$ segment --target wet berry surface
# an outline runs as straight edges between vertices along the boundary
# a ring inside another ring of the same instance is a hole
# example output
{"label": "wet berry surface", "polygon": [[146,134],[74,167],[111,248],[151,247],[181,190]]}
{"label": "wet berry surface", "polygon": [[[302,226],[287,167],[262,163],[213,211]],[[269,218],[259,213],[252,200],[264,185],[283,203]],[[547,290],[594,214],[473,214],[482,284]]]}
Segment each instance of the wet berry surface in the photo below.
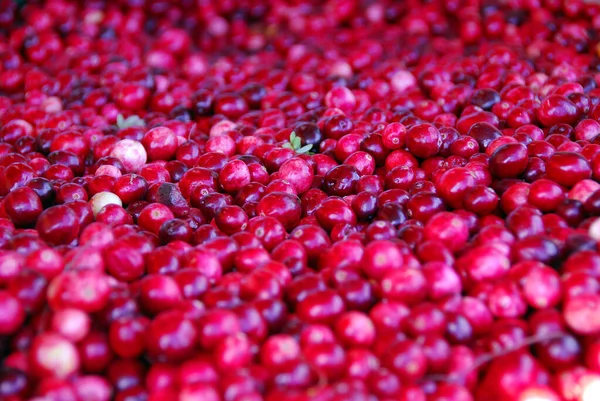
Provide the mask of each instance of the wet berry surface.
{"label": "wet berry surface", "polygon": [[373,0],[232,0],[0,1],[0,401],[594,401],[600,399],[600,6],[580,0]]}

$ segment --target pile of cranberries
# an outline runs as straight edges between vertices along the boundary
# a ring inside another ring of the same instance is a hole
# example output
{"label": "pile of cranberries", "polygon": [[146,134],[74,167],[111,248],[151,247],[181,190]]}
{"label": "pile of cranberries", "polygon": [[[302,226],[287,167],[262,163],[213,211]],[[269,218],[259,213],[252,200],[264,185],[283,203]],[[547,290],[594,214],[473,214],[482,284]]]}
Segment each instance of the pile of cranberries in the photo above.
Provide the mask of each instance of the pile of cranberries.
{"label": "pile of cranberries", "polygon": [[577,0],[68,0],[22,1],[0,0],[0,401],[600,401],[600,5]]}

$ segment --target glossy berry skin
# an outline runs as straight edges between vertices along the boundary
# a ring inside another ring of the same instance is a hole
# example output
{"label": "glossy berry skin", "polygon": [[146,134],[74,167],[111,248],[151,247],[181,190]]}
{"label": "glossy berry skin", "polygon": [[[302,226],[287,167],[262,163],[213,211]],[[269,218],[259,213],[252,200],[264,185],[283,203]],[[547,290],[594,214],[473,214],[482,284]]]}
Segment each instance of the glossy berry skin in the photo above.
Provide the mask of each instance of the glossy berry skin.
{"label": "glossy berry skin", "polygon": [[406,136],[406,145],[409,151],[414,155],[421,158],[427,158],[433,156],[438,153],[441,145],[441,136],[438,129],[434,126],[430,124],[418,124],[408,129]]}
{"label": "glossy berry skin", "polygon": [[447,204],[454,208],[461,208],[463,203],[465,194],[477,185],[474,175],[467,169],[463,167],[458,167],[446,171],[439,179],[436,185],[438,192]]}
{"label": "glossy berry skin", "polygon": [[0,304],[6,312],[3,316],[0,322],[0,332],[4,335],[9,335],[15,333],[23,323],[25,319],[25,312],[21,304],[18,299],[6,291],[0,291]]}
{"label": "glossy berry skin", "polygon": [[142,227],[151,232],[158,235],[161,227],[163,223],[174,218],[174,216],[170,209],[164,205],[156,203],[154,203],[147,206],[142,210],[138,219],[138,224]]}
{"label": "glossy berry skin", "polygon": [[128,246],[115,242],[106,248],[104,248],[103,257],[107,271],[110,274],[118,280],[128,282],[139,278],[145,273],[144,264],[144,258],[141,252],[132,246]]}
{"label": "glossy berry skin", "polygon": [[219,175],[219,181],[224,190],[228,192],[235,192],[250,182],[251,178],[250,172],[246,164],[240,160],[233,160],[224,166]]}
{"label": "glossy berry skin", "polygon": [[426,357],[423,351],[419,345],[409,340],[408,340],[398,342],[391,347],[385,358],[384,363],[389,369],[398,375],[401,379],[411,381],[420,378],[425,374],[427,367]]}
{"label": "glossy berry skin", "polygon": [[143,317],[134,318],[130,317],[117,320],[112,323],[109,330],[109,342],[113,351],[119,356],[123,358],[135,358],[142,354],[145,349],[144,335],[147,331],[149,323],[148,319]]}
{"label": "glossy berry skin", "polygon": [[310,323],[324,323],[331,322],[343,312],[345,308],[342,298],[332,290],[323,290],[307,295],[298,305],[298,315],[300,319]]}
{"label": "glossy berry skin", "polygon": [[343,344],[354,347],[369,347],[373,342],[375,338],[375,328],[369,317],[367,315],[360,312],[347,312],[338,319],[336,323],[336,331]]}
{"label": "glossy berry skin", "polygon": [[583,334],[588,334],[597,333],[600,329],[598,322],[594,313],[591,313],[599,301],[598,297],[594,294],[585,294],[571,298],[565,305],[563,313],[567,325],[575,332]]}
{"label": "glossy berry skin", "polygon": [[50,244],[57,245],[68,244],[77,238],[79,230],[79,222],[77,216],[70,207],[63,205],[57,205],[43,211],[38,217],[36,225],[36,229],[39,233],[41,238]]}
{"label": "glossy berry skin", "polygon": [[287,230],[290,230],[297,225],[301,217],[301,207],[300,200],[296,196],[286,193],[278,192],[274,192],[263,197],[259,202],[256,210],[258,215],[268,216],[276,218]]}
{"label": "glossy berry skin", "polygon": [[160,160],[169,160],[173,158],[177,149],[177,137],[173,131],[166,127],[156,127],[145,133],[141,142],[147,153],[149,161]]}
{"label": "glossy berry skin", "polygon": [[181,241],[185,243],[189,243],[191,241],[193,232],[192,229],[187,221],[180,219],[171,219],[162,223],[159,229],[158,236],[159,240],[162,244],[166,244],[170,243],[174,241]]}
{"label": "glossy berry skin", "polygon": [[30,227],[34,225],[43,208],[41,200],[37,193],[29,187],[23,187],[15,189],[8,194],[4,201],[4,208],[8,216],[16,227]]}
{"label": "glossy berry skin", "polygon": [[451,251],[455,252],[461,249],[467,241],[469,236],[469,231],[467,226],[463,219],[455,214],[448,212],[442,212],[433,216],[427,223],[425,227],[424,234],[425,238],[431,240],[440,242],[447,246]]}
{"label": "glossy berry skin", "polygon": [[490,171],[495,177],[502,178],[518,177],[527,168],[528,156],[526,145],[515,143],[510,144],[502,145],[493,152],[489,160]]}
{"label": "glossy berry skin", "polygon": [[279,170],[279,176],[293,185],[299,195],[300,194],[306,192],[311,186],[314,175],[312,168],[308,162],[300,158],[292,158],[282,164]]}
{"label": "glossy berry skin", "polygon": [[550,126],[562,123],[570,124],[575,122],[577,118],[577,110],[574,104],[563,96],[557,95],[551,95],[544,100],[538,109],[537,116],[541,123],[546,126]]}
{"label": "glossy berry skin", "polygon": [[182,313],[174,310],[161,313],[150,323],[147,334],[147,345],[149,354],[159,360],[170,361],[176,361],[182,359],[195,349],[195,339],[197,335],[197,331],[193,323],[189,320],[183,317]]}
{"label": "glossy berry skin", "polygon": [[79,368],[80,360],[77,350],[74,345],[57,334],[50,333],[46,333],[37,337],[33,343],[29,352],[29,361],[32,370],[39,377],[43,377],[46,375],[60,379],[65,379],[75,373]]}
{"label": "glossy berry skin", "polygon": [[321,205],[316,209],[315,215],[321,226],[327,230],[332,230],[336,224],[349,224],[351,225],[356,223],[356,217],[351,207],[343,201],[339,199],[328,199],[321,203]]}
{"label": "glossy berry skin", "polygon": [[565,152],[555,152],[548,160],[546,167],[546,172],[547,178],[559,184],[567,187],[571,187],[581,180],[588,179],[591,175],[591,167],[584,157],[577,153]]}
{"label": "glossy berry skin", "polygon": [[242,208],[238,206],[224,206],[218,210],[215,216],[215,222],[218,228],[225,233],[230,235],[246,229],[248,222],[248,217]]}
{"label": "glossy berry skin", "polygon": [[325,191],[330,195],[341,196],[345,196],[353,194],[355,189],[356,184],[359,178],[359,175],[357,171],[354,167],[347,165],[341,165],[328,171],[324,178],[324,183]]}
{"label": "glossy berry skin", "polygon": [[382,138],[384,146],[389,149],[397,149],[401,148],[405,145],[406,139],[406,127],[399,123],[392,123],[387,125],[382,134]]}
{"label": "glossy berry skin", "polygon": [[120,2],[117,6],[99,8],[98,2],[1,2],[0,18],[0,401],[591,401],[600,386],[600,86],[599,5],[584,0],[462,1],[253,1]]}
{"label": "glossy berry skin", "polygon": [[175,280],[169,276],[165,276],[157,274],[144,276],[140,283],[140,304],[145,310],[152,314],[156,314],[170,309],[180,301],[182,297],[181,291]]}
{"label": "glossy berry skin", "polygon": [[481,185],[473,187],[471,190],[468,190],[463,201],[463,205],[465,209],[478,215],[484,216],[489,214],[495,210],[499,202],[499,197],[491,188]]}
{"label": "glossy berry skin", "polygon": [[115,157],[119,159],[128,173],[133,173],[138,172],[147,161],[147,153],[143,146],[140,142],[130,139],[123,139],[115,144],[109,156]]}

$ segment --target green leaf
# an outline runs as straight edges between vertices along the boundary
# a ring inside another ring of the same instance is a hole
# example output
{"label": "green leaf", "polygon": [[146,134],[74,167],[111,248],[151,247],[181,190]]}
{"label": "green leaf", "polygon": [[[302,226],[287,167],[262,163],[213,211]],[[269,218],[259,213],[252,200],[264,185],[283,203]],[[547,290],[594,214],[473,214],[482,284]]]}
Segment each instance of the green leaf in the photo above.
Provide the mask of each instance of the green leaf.
{"label": "green leaf", "polygon": [[293,130],[290,135],[289,141],[291,142],[289,143],[293,143],[294,140],[297,136],[295,132]]}
{"label": "green leaf", "polygon": [[297,153],[301,154],[305,154],[309,152],[312,148],[313,145],[312,144],[308,144],[296,150]]}
{"label": "green leaf", "polygon": [[297,149],[301,147],[301,138],[297,137],[295,138],[294,138],[292,142],[291,142],[294,149]]}
{"label": "green leaf", "polygon": [[292,149],[292,150],[294,149],[291,143],[289,142],[287,142],[282,145],[283,148]]}
{"label": "green leaf", "polygon": [[145,123],[143,119],[136,115],[133,115],[125,119],[120,113],[117,117],[117,127],[120,129],[124,129],[130,127],[137,127],[135,126],[144,127]]}

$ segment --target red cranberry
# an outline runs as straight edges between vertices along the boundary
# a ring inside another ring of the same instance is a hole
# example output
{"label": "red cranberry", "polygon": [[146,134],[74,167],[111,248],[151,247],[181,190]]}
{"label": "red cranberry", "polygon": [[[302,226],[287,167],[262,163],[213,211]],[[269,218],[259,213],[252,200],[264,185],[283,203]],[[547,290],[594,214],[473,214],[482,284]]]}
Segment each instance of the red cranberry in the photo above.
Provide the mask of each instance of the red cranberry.
{"label": "red cranberry", "polygon": [[310,323],[324,323],[331,322],[339,316],[345,309],[344,303],[341,297],[333,290],[324,290],[311,293],[298,303],[297,310],[298,316],[303,320]]}
{"label": "red cranberry", "polygon": [[58,205],[44,210],[38,217],[36,225],[36,229],[40,234],[41,238],[50,244],[55,245],[68,244],[77,238],[79,230],[79,224],[77,216],[73,210],[69,207],[64,205]]}
{"label": "red cranberry", "polygon": [[148,351],[151,355],[160,360],[162,359],[172,361],[181,360],[194,350],[196,338],[198,333],[193,323],[184,317],[181,312],[173,310],[161,313],[153,319],[149,326],[147,336],[147,343]]}
{"label": "red cranberry", "polygon": [[422,348],[415,342],[408,340],[399,341],[390,348],[383,362],[386,367],[398,375],[403,380],[412,382],[423,377],[426,372],[427,366],[427,361],[426,356]]}
{"label": "red cranberry", "polygon": [[18,298],[15,297],[7,291],[0,291],[0,303],[6,312],[3,316],[0,322],[0,333],[3,335],[10,335],[15,333],[22,325],[25,319],[25,312]]}
{"label": "red cranberry", "polygon": [[4,201],[4,208],[8,216],[17,227],[25,227],[32,226],[36,221],[43,209],[41,199],[35,191],[29,187],[21,187],[10,192],[6,197]]}
{"label": "red cranberry", "polygon": [[593,294],[583,294],[568,299],[564,305],[563,316],[568,326],[577,333],[589,335],[598,332],[600,329],[595,314],[593,311],[599,300],[597,295]]}
{"label": "red cranberry", "polygon": [[248,221],[248,217],[241,207],[237,206],[224,206],[218,210],[215,216],[215,222],[218,228],[225,233],[230,235],[243,230],[246,228]]}
{"label": "red cranberry", "polygon": [[409,128],[406,137],[406,145],[409,151],[414,155],[421,158],[427,158],[433,156],[439,152],[442,140],[440,133],[436,127],[430,124],[417,124]]}
{"label": "red cranberry", "polygon": [[571,101],[560,95],[550,95],[542,102],[536,114],[541,123],[546,126],[552,126],[561,123],[572,124],[577,120],[578,114],[577,108]]}
{"label": "red cranberry", "polygon": [[442,212],[433,216],[426,224],[424,234],[427,239],[441,242],[445,245],[452,251],[457,251],[464,246],[469,236],[468,228],[463,219],[455,214],[447,212]]}
{"label": "red cranberry", "polygon": [[163,244],[167,244],[171,242],[176,241],[190,242],[192,235],[192,230],[188,222],[184,220],[178,219],[172,219],[164,222],[160,227],[158,235],[159,239]]}
{"label": "red cranberry", "polygon": [[527,148],[524,144],[510,143],[501,146],[494,151],[490,157],[489,165],[491,173],[495,176],[501,178],[517,177],[524,172],[527,166],[528,156]]}
{"label": "red cranberry", "polygon": [[546,167],[547,178],[563,186],[571,187],[581,180],[590,178],[592,172],[589,164],[584,157],[579,154],[568,152],[555,152],[548,160]]}
{"label": "red cranberry", "polygon": [[165,222],[174,218],[174,216],[167,206],[160,204],[156,203],[152,203],[144,208],[141,212],[138,220],[138,224],[143,228],[155,234],[159,234],[160,228]]}
{"label": "red cranberry", "polygon": [[293,158],[283,163],[279,169],[279,177],[282,179],[287,181],[292,184],[298,193],[303,193],[310,189],[314,175],[313,170],[309,163],[303,159],[299,158]]}
{"label": "red cranberry", "polygon": [[341,165],[330,170],[325,176],[324,186],[327,193],[338,196],[346,196],[354,193],[356,184],[359,178],[359,175],[357,171],[354,167],[347,165]]}
{"label": "red cranberry", "polygon": [[476,186],[476,181],[474,175],[467,169],[463,167],[458,167],[446,171],[440,178],[437,184],[438,192],[449,205],[454,208],[461,208],[465,194],[471,189]]}
{"label": "red cranberry", "polygon": [[301,216],[300,200],[295,196],[290,194],[279,192],[274,192],[263,197],[259,202],[257,206],[257,214],[265,216],[270,216],[275,218],[282,223],[286,230],[290,230],[298,224]]}
{"label": "red cranberry", "polygon": [[246,164],[240,160],[233,160],[224,166],[219,175],[219,181],[224,190],[231,192],[236,192],[251,181],[250,172]]}

